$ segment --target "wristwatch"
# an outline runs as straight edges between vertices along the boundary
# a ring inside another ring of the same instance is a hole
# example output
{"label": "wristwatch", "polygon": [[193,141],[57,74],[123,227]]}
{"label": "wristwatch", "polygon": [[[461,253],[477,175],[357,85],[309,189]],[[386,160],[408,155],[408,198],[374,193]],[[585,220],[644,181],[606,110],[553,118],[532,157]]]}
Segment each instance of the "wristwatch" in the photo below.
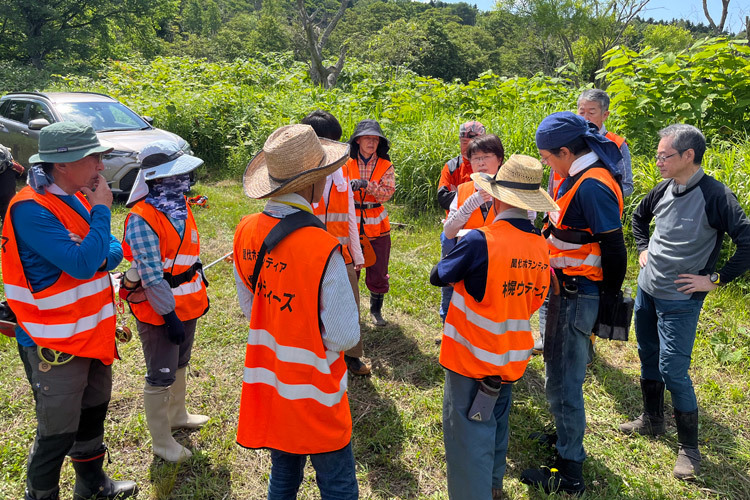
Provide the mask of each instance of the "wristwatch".
{"label": "wristwatch", "polygon": [[709,275],[710,282],[717,285],[721,285],[723,284],[720,280],[720,274],[716,272],[714,272]]}

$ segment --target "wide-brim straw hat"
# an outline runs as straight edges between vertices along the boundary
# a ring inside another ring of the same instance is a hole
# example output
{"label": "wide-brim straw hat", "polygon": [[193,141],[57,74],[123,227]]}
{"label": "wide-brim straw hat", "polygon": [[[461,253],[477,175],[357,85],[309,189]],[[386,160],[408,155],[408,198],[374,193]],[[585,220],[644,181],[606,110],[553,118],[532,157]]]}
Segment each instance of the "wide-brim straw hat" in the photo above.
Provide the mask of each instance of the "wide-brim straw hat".
{"label": "wide-brim straw hat", "polygon": [[543,168],[538,159],[529,156],[514,154],[502,165],[494,177],[485,173],[471,173],[471,178],[478,187],[489,193],[492,197],[515,207],[542,212],[556,211],[560,208],[540,185],[543,178]]}
{"label": "wide-brim straw hat", "polygon": [[243,177],[244,193],[251,198],[257,199],[299,191],[325,177],[343,165],[349,158],[349,144],[318,137],[311,126],[302,124],[294,124],[281,127],[269,136],[260,152],[249,162]]}

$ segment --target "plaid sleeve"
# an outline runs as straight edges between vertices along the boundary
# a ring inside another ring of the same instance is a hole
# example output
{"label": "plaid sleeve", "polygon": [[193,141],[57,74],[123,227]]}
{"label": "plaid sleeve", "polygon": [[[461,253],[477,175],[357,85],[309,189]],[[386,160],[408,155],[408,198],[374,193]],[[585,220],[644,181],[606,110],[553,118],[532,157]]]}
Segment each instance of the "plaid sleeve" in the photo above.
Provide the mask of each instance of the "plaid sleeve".
{"label": "plaid sleeve", "polygon": [[131,248],[133,255],[133,261],[135,266],[138,270],[144,287],[148,287],[157,283],[163,279],[163,269],[158,236],[146,222],[143,218],[135,214],[131,214],[128,220],[124,240]]}

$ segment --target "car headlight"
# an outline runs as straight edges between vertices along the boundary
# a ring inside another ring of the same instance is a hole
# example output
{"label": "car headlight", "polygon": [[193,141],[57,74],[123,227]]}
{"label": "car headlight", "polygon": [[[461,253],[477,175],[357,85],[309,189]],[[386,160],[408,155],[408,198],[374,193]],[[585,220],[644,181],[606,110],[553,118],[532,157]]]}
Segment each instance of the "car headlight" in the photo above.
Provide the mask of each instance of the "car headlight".
{"label": "car headlight", "polygon": [[102,157],[106,160],[110,159],[119,158],[135,157],[137,154],[136,152],[132,151],[113,150]]}

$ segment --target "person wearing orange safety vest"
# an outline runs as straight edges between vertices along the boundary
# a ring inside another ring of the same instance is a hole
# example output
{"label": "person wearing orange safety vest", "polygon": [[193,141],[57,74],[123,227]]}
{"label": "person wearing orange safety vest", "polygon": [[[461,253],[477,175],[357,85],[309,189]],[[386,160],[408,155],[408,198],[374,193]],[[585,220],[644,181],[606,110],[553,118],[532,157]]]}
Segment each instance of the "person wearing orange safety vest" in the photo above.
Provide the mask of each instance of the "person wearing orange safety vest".
{"label": "person wearing orange safety vest", "polygon": [[[359,239],[358,221],[354,205],[354,197],[345,168],[341,168],[326,177],[326,182],[321,200],[317,203],[313,203],[313,213],[326,225],[326,230],[338,239],[345,262],[348,276],[357,307],[358,317],[360,304],[357,273],[361,270],[364,264],[364,258]],[[338,121],[330,112],[317,110],[308,114],[301,123],[311,125],[318,136],[337,141],[341,138],[342,130]],[[371,371],[369,366],[360,360],[364,354],[362,338],[357,345],[345,352],[345,361],[351,374],[361,376],[369,375]]]}
{"label": "person wearing orange safety vest", "polygon": [[36,401],[37,428],[34,444],[28,458],[25,500],[55,500],[60,498],[59,480],[65,456],[70,456],[76,475],[73,498],[125,498],[136,494],[138,489],[134,481],[112,481],[102,469],[107,449],[103,442],[104,425],[112,388],[112,363],[116,357],[114,292],[108,271],[115,269],[122,259],[122,247],[110,232],[112,194],[102,174],[102,155],[112,149],[101,145],[92,127],[74,122],[58,122],[44,128],[39,135],[39,153],[31,157],[28,185],[11,199],[2,232],[2,269],[5,295],[18,323],[15,332],[19,352]]}
{"label": "person wearing orange safety vest", "polygon": [[389,216],[383,204],[391,199],[395,191],[395,172],[388,153],[390,146],[378,122],[371,119],[366,119],[359,122],[348,142],[351,146],[350,157],[345,168],[353,189],[356,214],[361,223],[360,231],[369,239],[376,257],[375,263],[366,269],[366,285],[370,292],[370,315],[376,326],[381,327],[387,325],[382,316],[382,308],[385,294],[389,291],[388,267],[391,245]]}
{"label": "person wearing orange safety vest", "polygon": [[[470,176],[473,171],[467,152],[469,144],[474,138],[484,135],[486,131],[484,125],[477,121],[469,121],[459,125],[459,141],[460,151],[459,155],[447,161],[441,171],[437,194],[438,203],[446,212],[446,219],[450,213],[451,206],[455,200],[459,185],[470,181]],[[445,321],[452,293],[452,286],[446,286],[441,289],[441,301],[439,311],[441,322]],[[441,258],[448,254],[456,244],[455,238],[447,238],[444,231],[440,234],[441,248]]]}
{"label": "person wearing orange safety vest", "polygon": [[564,178],[556,193],[556,201],[560,208],[559,213],[549,213],[549,222],[544,231],[550,251],[550,262],[560,283],[562,292],[554,298],[559,305],[559,315],[548,315],[544,342],[546,395],[555,421],[556,435],[544,436],[544,442],[551,443],[556,439],[557,460],[553,466],[524,470],[521,476],[522,482],[549,492],[561,491],[580,496],[585,490],[582,468],[586,455],[583,444],[586,421],[583,394],[583,384],[591,341],[590,336],[597,322],[602,325],[614,325],[613,318],[627,265],[627,257],[622,231],[623,198],[617,166],[622,157],[617,146],[599,133],[595,125],[570,112],[552,113],[542,121],[536,132],[536,143],[543,162]]}
{"label": "person wearing orange safety vest", "polygon": [[268,490],[269,500],[295,498],[303,477],[302,473],[308,454],[316,473],[316,479],[322,498],[358,499],[358,489],[351,443],[352,423],[347,393],[347,368],[343,353],[359,342],[359,321],[339,242],[312,213],[312,203],[321,199],[326,176],[340,168],[348,157],[349,145],[318,137],[311,125],[295,124],[279,128],[268,137],[261,151],[249,163],[243,178],[245,194],[254,199],[270,198],[262,212],[244,217],[236,229],[234,240],[235,278],[240,307],[249,321],[237,436],[237,444],[250,449],[268,448],[272,464]]}
{"label": "person wearing orange safety vest", "polygon": [[471,178],[478,188],[491,195],[496,216],[490,224],[468,232],[450,253],[435,266],[430,277],[431,284],[439,286],[454,282],[454,290],[444,328],[439,361],[445,369],[443,424],[449,498],[455,500],[468,498],[482,500],[503,498],[503,478],[505,471],[509,432],[508,420],[512,397],[512,384],[523,376],[533,347],[530,318],[540,306],[550,284],[550,268],[547,246],[539,231],[529,221],[527,211],[551,211],[559,208],[540,186],[544,171],[538,160],[524,155],[512,155],[497,173],[474,173]]}
{"label": "person wearing orange safety vest", "polygon": [[209,303],[200,258],[200,240],[194,217],[184,195],[190,188],[190,172],[203,164],[203,160],[185,153],[174,141],[158,140],[144,146],[138,157],[141,166],[127,203],[131,210],[126,219],[123,246],[126,259],[132,263],[138,285],[125,297],[135,318],[146,364],[146,373],[143,394],[145,412],[154,454],[169,462],[181,462],[193,454],[172,437],[172,428],[197,429],[209,421],[207,416],[189,414],[185,408],[187,367],[190,361],[194,342],[197,319],[208,311]]}

